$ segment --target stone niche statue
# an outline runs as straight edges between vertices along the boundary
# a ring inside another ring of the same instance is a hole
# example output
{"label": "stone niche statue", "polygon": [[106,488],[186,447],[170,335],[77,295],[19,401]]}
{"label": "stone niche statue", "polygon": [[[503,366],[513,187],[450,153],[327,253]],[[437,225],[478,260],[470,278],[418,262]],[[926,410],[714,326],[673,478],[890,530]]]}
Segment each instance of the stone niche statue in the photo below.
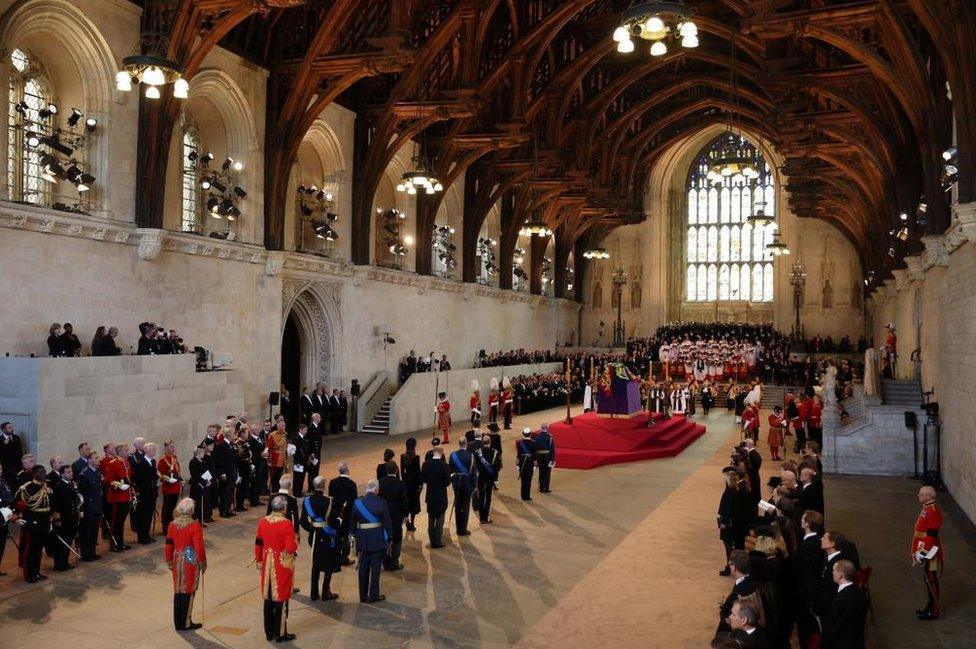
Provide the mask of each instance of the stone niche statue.
{"label": "stone niche statue", "polygon": [[600,282],[596,281],[593,286],[592,303],[592,309],[598,309],[602,308],[603,302],[602,287]]}
{"label": "stone niche statue", "polygon": [[631,288],[631,309],[638,309],[641,307],[642,291],[641,285],[639,281],[634,281]]}
{"label": "stone niche statue", "polygon": [[836,382],[837,368],[831,363],[828,367],[823,376],[822,381],[823,392],[822,396],[825,410],[830,409],[831,411],[835,408],[837,403],[836,394]]}
{"label": "stone niche statue", "polygon": [[832,307],[833,290],[830,279],[828,276],[824,281],[822,289],[822,309],[831,309]]}

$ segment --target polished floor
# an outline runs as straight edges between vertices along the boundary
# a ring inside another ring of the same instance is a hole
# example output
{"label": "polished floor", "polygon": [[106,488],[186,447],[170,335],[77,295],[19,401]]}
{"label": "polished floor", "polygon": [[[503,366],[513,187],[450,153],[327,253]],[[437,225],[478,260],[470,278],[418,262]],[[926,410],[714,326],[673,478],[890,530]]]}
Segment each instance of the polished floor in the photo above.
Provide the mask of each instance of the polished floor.
{"label": "polished floor", "polygon": [[[404,547],[405,570],[383,575],[382,589],[388,600],[374,605],[358,604],[355,569],[346,569],[333,580],[341,599],[327,603],[308,601],[308,552],[300,553],[297,571],[301,592],[292,600],[289,624],[297,647],[597,647],[707,647],[717,620],[717,605],[732,584],[716,574],[725,559],[716,535],[714,513],[721,490],[720,470],[737,435],[731,416],[720,410],[701,420],[709,431],[678,457],[584,471],[555,470],[552,494],[535,494],[532,503],[518,500],[514,466],[505,467],[490,526],[472,525],[472,536],[458,538],[449,532],[447,549],[430,551],[425,533],[408,534]],[[195,605],[195,619],[205,626],[195,633],[177,634],[171,629],[171,581],[158,544],[58,575],[32,588],[16,581],[11,546],[3,567],[10,575],[0,579],[0,646],[15,638],[18,646],[59,643],[74,647],[256,647],[265,646],[256,571],[250,563],[256,512],[207,527],[209,570]],[[857,540],[864,563],[873,566],[874,621],[869,624],[870,647],[971,647],[976,628],[976,558],[973,525],[948,501],[944,541],[949,553],[944,600],[948,615],[942,623],[920,624],[911,615],[923,598],[920,576],[908,566],[907,547],[916,508],[912,494],[918,485],[911,480],[834,476],[827,478],[828,524]],[[386,446],[402,447],[402,439],[350,435],[327,441],[325,467],[329,472],[338,459],[349,461],[353,477],[363,484],[373,474]],[[516,427],[561,418],[563,412],[553,411],[520,418]]]}

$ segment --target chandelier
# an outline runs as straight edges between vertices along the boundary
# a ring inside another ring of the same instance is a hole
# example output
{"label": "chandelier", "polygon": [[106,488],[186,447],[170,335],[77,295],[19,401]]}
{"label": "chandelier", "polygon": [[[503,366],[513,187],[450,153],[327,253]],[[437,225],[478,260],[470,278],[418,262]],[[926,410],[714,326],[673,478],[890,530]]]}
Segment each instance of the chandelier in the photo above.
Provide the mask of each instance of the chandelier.
{"label": "chandelier", "polygon": [[141,53],[124,58],[122,68],[116,75],[116,89],[125,92],[131,91],[133,83],[146,85],[144,93],[147,99],[160,99],[160,87],[173,84],[173,97],[187,100],[189,92],[188,82],[182,76],[182,69],[177,63],[167,58],[165,54],[169,39],[169,30],[165,23],[165,10],[160,0],[147,0],[144,7],[142,30],[140,35]]}
{"label": "chandelier", "polygon": [[765,203],[760,201],[756,203],[754,212],[747,217],[746,221],[754,227],[759,226],[765,226],[775,223],[775,220],[773,216],[767,214],[765,210]]}
{"label": "chandelier", "polygon": [[678,41],[683,48],[694,48],[699,45],[697,25],[690,19],[690,13],[683,2],[665,1],[653,1],[640,4],[629,9],[623,13],[620,24],[613,33],[613,39],[617,44],[617,52],[628,53],[635,51],[634,37],[651,42],[650,52],[651,56],[662,56],[668,53],[668,39]]}
{"label": "chandelier", "polygon": [[401,181],[396,187],[396,191],[410,195],[414,195],[421,191],[429,195],[443,191],[443,186],[440,182],[430,170],[429,166],[424,158],[420,155],[412,157],[414,169],[404,172],[401,177]]}
{"label": "chandelier", "polygon": [[790,255],[790,250],[786,244],[781,239],[779,231],[778,230],[774,232],[772,241],[766,245],[765,250],[768,253],[773,256]]}
{"label": "chandelier", "polygon": [[525,221],[523,226],[519,231],[519,235],[525,237],[537,236],[542,237],[552,236],[553,232],[542,220],[537,217]]}
{"label": "chandelier", "polygon": [[591,248],[584,251],[583,256],[586,259],[591,259],[602,260],[610,258],[609,252],[603,248]]}
{"label": "chandelier", "polygon": [[714,184],[718,184],[741,177],[749,181],[755,180],[760,177],[758,154],[754,152],[753,147],[742,137],[733,133],[731,123],[728,135],[728,143],[723,149],[722,154],[712,159],[706,178]]}

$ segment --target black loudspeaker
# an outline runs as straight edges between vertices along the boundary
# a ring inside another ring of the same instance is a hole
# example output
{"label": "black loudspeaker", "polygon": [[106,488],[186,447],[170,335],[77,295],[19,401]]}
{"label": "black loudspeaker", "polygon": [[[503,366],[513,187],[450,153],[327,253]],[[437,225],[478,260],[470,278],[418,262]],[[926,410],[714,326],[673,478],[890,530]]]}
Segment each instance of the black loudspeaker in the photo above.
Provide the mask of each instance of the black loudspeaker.
{"label": "black loudspeaker", "polygon": [[912,411],[905,411],[904,414],[905,426],[908,428],[916,428],[918,423],[916,413]]}
{"label": "black loudspeaker", "polygon": [[358,379],[352,379],[350,390],[351,396],[360,397],[360,385]]}
{"label": "black loudspeaker", "polygon": [[279,406],[280,395],[278,391],[272,391],[269,395],[269,404],[272,406]]}

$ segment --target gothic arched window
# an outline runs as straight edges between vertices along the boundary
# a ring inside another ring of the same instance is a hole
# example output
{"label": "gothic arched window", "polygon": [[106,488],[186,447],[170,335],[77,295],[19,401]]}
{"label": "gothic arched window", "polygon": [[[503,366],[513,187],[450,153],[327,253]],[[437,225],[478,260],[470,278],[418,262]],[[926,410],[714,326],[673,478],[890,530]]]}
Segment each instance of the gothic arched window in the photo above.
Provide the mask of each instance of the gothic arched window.
{"label": "gothic arched window", "polygon": [[10,72],[8,92],[8,195],[11,200],[41,205],[49,205],[51,196],[49,181],[44,178],[44,170],[41,164],[41,151],[26,144],[25,140],[30,132],[44,132],[47,124],[39,112],[54,102],[51,86],[36,60],[24,50],[14,49],[10,56]]}
{"label": "gothic arched window", "polygon": [[[774,215],[776,189],[771,169],[757,149],[746,139],[726,133],[706,145],[695,159],[689,174],[686,188],[688,201],[685,244],[686,288],[685,294],[688,302],[729,301],[771,302],[773,298],[772,256],[765,252],[765,247],[772,239],[774,226],[751,225],[747,219],[761,208],[770,216]],[[756,161],[759,177],[751,179],[740,174],[723,176],[718,183],[709,178],[710,168],[718,159],[740,157]]]}
{"label": "gothic arched window", "polygon": [[181,232],[198,232],[200,228],[201,193],[199,188],[197,166],[200,144],[199,132],[189,116],[185,112],[181,119],[181,150],[182,154],[181,183]]}

